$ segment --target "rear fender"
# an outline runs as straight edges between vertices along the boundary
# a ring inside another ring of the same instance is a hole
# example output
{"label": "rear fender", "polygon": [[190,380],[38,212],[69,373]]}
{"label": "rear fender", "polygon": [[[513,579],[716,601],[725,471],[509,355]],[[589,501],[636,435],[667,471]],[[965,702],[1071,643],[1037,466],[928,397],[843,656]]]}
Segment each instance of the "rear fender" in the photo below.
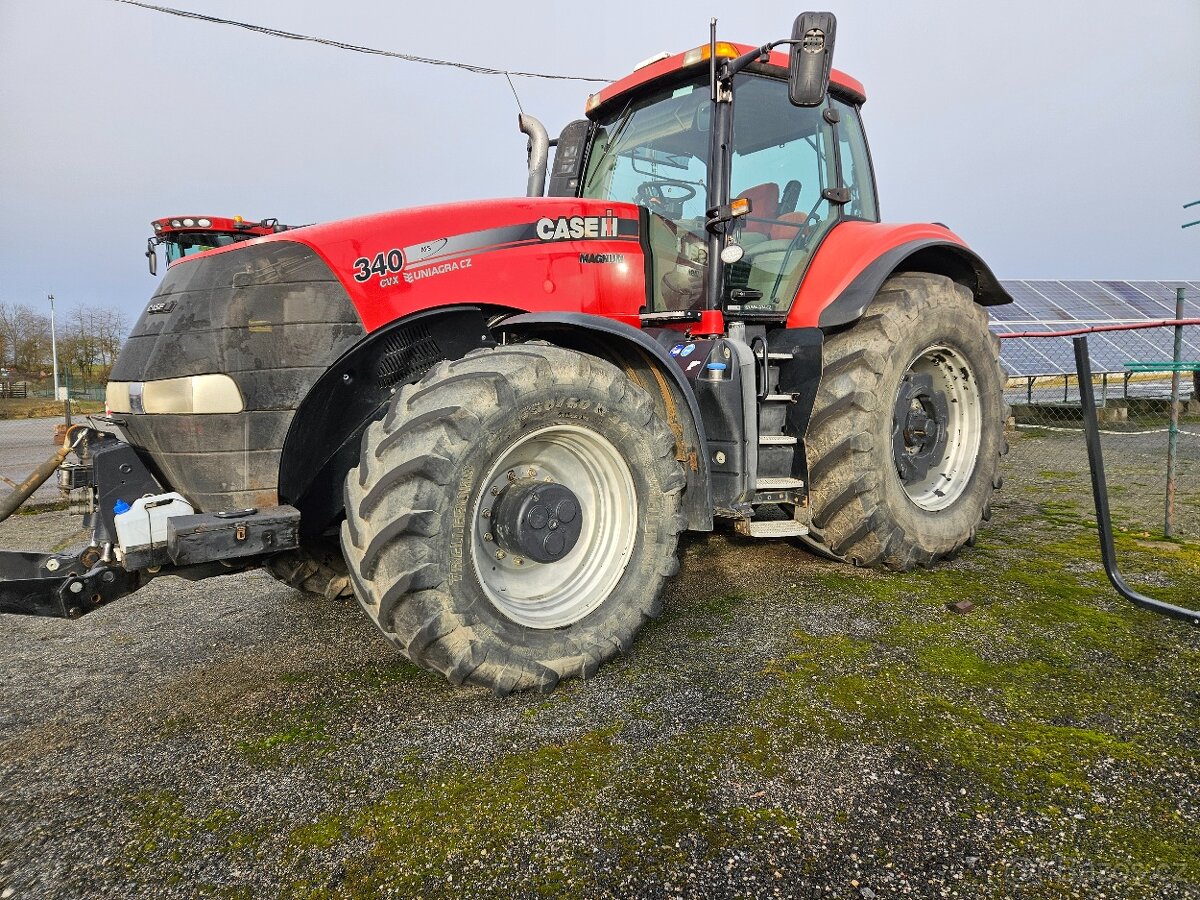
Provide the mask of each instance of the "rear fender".
{"label": "rear fender", "polygon": [[472,349],[495,345],[487,326],[487,314],[482,307],[464,306],[427,310],[401,319],[375,331],[350,348],[323,373],[298,407],[284,442],[279,475],[279,494],[281,502],[301,509],[301,539],[306,542],[321,535],[340,518],[344,510],[343,485],[346,474],[358,464],[362,434],[370,423],[384,415],[393,394],[403,385],[417,380],[437,362],[461,358]]}
{"label": "rear fender", "polygon": [[790,328],[818,326],[826,330],[851,323],[858,319],[889,277],[900,272],[924,272],[943,275],[965,286],[980,305],[995,305],[1013,302],[985,262],[954,233],[938,224],[891,225],[863,222],[845,222],[833,229],[820,247],[804,278],[787,320]]}
{"label": "rear fender", "polygon": [[686,480],[683,508],[689,530],[711,531],[713,527],[713,501],[704,427],[696,397],[686,379],[665,348],[645,332],[623,322],[581,313],[533,313],[513,316],[495,325],[493,331],[527,340],[539,338],[555,345],[602,358],[614,364],[651,396],[660,415],[672,430],[676,441],[676,457],[683,464]]}

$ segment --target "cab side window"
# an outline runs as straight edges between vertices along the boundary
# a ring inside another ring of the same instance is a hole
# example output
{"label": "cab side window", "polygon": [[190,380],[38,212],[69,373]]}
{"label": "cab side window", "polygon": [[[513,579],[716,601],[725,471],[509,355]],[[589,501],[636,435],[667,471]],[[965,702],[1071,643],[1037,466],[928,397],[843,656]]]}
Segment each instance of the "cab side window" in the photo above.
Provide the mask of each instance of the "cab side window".
{"label": "cab side window", "polygon": [[842,183],[850,192],[850,201],[845,206],[843,212],[846,217],[879,222],[879,216],[873,175],[866,141],[858,108],[833,98],[831,105],[840,112],[840,120],[837,127]]}

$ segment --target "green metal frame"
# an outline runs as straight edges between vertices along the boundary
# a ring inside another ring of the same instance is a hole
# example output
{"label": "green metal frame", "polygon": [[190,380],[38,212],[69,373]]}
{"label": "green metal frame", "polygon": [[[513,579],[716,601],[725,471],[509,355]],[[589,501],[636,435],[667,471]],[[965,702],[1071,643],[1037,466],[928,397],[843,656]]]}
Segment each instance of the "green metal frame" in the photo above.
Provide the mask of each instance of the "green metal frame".
{"label": "green metal frame", "polygon": [[1167,361],[1158,362],[1150,361],[1133,361],[1125,364],[1125,368],[1132,372],[1191,372],[1200,371],[1200,362],[1190,361],[1171,362]]}

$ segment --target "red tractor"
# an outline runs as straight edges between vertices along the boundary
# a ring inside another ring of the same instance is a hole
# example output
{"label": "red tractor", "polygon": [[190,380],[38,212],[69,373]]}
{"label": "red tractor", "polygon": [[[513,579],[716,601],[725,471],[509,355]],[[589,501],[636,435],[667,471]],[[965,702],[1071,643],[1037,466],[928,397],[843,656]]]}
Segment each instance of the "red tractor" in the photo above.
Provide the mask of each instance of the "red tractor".
{"label": "red tractor", "polygon": [[248,222],[238,215],[232,218],[209,216],[178,216],[158,219],[151,222],[155,233],[147,242],[146,255],[151,275],[157,275],[157,245],[165,246],[168,267],[179,259],[212,249],[259,237],[286,231],[295,226],[280,225],[276,219],[267,219],[257,222]]}
{"label": "red tractor", "polygon": [[988,510],[1005,444],[1001,370],[985,307],[1010,300],[985,263],[942,224],[881,224],[860,110],[866,97],[861,83],[831,68],[835,21],[829,13],[804,13],[789,38],[756,48],[716,42],[650,62],[588,99],[586,116],[562,131],[545,191],[549,139],[537,120],[521,117],[530,148],[529,196],[394,211],[272,235],[180,259],[168,271],[112,370],[108,418],[67,438],[81,457],[63,479],[92,505],[93,544],[79,555],[0,555],[0,611],[76,616],[166,573],[199,578],[257,564],[306,592],[353,595],[387,638],[414,663],[498,692],[553,688],[561,678],[590,675],[660,612],[663,584],[676,570],[679,533],[710,530],[721,520],[751,538],[793,537],[852,564],[904,570],[931,564],[969,543]]}

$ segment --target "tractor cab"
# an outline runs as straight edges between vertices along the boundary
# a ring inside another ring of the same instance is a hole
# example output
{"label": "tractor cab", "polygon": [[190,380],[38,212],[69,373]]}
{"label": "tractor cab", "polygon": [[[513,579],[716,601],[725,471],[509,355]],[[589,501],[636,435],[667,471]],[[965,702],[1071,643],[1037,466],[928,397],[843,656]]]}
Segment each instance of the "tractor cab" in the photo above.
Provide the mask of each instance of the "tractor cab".
{"label": "tractor cab", "polygon": [[293,227],[279,224],[276,219],[266,219],[256,222],[248,222],[238,215],[232,218],[220,217],[163,217],[152,222],[155,233],[147,242],[146,254],[151,275],[157,274],[157,245],[164,245],[168,267],[181,258],[258,237],[288,230]]}
{"label": "tractor cab", "polygon": [[[647,314],[662,320],[693,318],[707,306],[734,318],[783,319],[788,313],[805,272],[821,241],[842,220],[879,221],[875,185],[859,110],[865,99],[861,84],[834,70],[813,91],[813,101],[798,106],[791,89],[796,67],[785,53],[715,41],[694,50],[650,62],[589,99],[587,123],[572,123],[558,142],[558,157],[576,161],[576,196],[634,203],[646,210],[651,267]],[[551,194],[563,181],[557,160]]]}

